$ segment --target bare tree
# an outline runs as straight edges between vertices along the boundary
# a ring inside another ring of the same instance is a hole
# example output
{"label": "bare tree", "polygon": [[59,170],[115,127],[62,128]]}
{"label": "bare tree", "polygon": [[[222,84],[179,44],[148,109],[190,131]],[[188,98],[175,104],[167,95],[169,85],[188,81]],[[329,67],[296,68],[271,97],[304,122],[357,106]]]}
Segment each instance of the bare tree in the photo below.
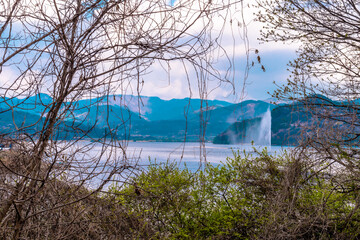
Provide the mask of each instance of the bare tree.
{"label": "bare tree", "polygon": [[[309,119],[301,124],[303,134],[302,149],[297,157],[300,163],[306,165],[309,172],[304,172],[308,177],[315,176],[334,186],[333,192],[325,194],[323,199],[325,207],[334,192],[354,194],[353,211],[344,217],[346,223],[353,218],[353,214],[360,205],[358,188],[359,172],[359,143],[360,138],[359,97],[359,84],[360,80],[359,63],[359,26],[360,20],[359,1],[347,0],[338,1],[332,0],[321,0],[301,1],[296,0],[276,1],[258,0],[259,13],[258,17],[265,25],[262,40],[267,41],[277,41],[290,42],[299,45],[298,57],[289,64],[291,73],[287,84],[275,91],[274,96],[287,101],[294,101],[295,111],[299,111]],[[319,224],[323,228],[330,224],[330,219],[320,222],[314,219],[313,225]],[[291,216],[291,211],[284,214]]]}
{"label": "bare tree", "polygon": [[359,144],[359,120],[358,116],[359,82],[359,64],[358,59],[359,37],[359,30],[357,26],[360,20],[358,5],[357,1],[348,0],[344,1],[293,1],[257,1],[263,12],[259,14],[259,21],[267,22],[266,29],[263,33],[263,41],[289,41],[300,44],[297,59],[290,63],[292,73],[287,85],[281,87],[273,94],[277,97],[288,100],[296,100],[301,102],[305,105],[308,112],[314,117],[313,121],[318,123],[310,135],[312,142],[331,149],[331,144],[357,148]]}
{"label": "bare tree", "polygon": [[[167,66],[173,61],[180,61],[186,66],[191,66],[197,74],[200,96],[206,100],[207,80],[232,82],[211,65],[217,60],[210,54],[213,50],[226,52],[220,47],[222,32],[213,33],[213,16],[221,16],[225,23],[228,19],[229,7],[242,1],[180,1],[172,6],[166,1],[92,0],[88,1],[2,0],[0,4],[0,65],[2,114],[11,116],[11,129],[3,130],[2,139],[13,146],[11,152],[2,152],[1,157],[0,229],[3,238],[23,239],[28,238],[72,239],[77,238],[118,238],[120,233],[111,227],[122,217],[130,219],[117,229],[130,228],[141,223],[122,214],[120,205],[109,212],[106,200],[98,196],[110,181],[123,180],[132,172],[135,165],[126,154],[126,141],[117,141],[116,135],[128,135],[130,118],[123,98],[113,99],[123,108],[117,113],[119,124],[115,127],[108,117],[112,110],[105,103],[111,102],[114,93],[130,94],[140,94],[144,82],[142,75],[147,73],[154,62]],[[96,122],[89,121],[93,106],[98,110],[105,106],[105,110],[95,112],[107,125],[107,129],[97,129]],[[103,223],[93,223],[91,215],[104,213],[97,221],[108,219]],[[93,137],[95,133],[101,133],[101,138],[97,134],[96,142],[82,141]],[[93,99],[82,106],[80,100]],[[100,229],[95,228],[103,224],[107,226]],[[78,117],[79,111],[83,117]]]}
{"label": "bare tree", "polygon": [[[358,2],[350,0],[340,1],[290,1],[258,1],[260,7],[259,20],[266,23],[263,37],[263,41],[283,41],[292,42],[300,45],[297,59],[290,63],[291,75],[286,86],[282,86],[274,95],[285,100],[299,100],[306,104],[317,117],[334,121],[349,126],[348,130],[345,134],[341,134],[341,138],[333,139],[334,136],[329,137],[329,141],[358,146],[358,119],[357,115],[358,105],[356,101],[359,97],[359,64],[358,60],[359,34],[358,24],[360,19]],[[323,106],[322,110],[316,106]],[[345,132],[345,127],[340,129]]]}

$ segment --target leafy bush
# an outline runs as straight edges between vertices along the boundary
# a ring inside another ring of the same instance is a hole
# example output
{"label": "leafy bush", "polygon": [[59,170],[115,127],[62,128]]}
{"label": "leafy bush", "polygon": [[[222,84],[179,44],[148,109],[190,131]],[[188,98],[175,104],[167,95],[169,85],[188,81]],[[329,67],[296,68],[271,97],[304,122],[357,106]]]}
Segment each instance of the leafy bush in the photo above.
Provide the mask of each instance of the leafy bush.
{"label": "leafy bush", "polygon": [[[207,164],[203,169],[193,172],[186,168],[180,168],[174,161],[161,164],[151,164],[147,171],[134,178],[133,183],[121,188],[113,187],[111,191],[117,195],[117,199],[128,210],[129,214],[144,222],[141,224],[156,233],[152,235],[153,239],[318,239],[348,238],[353,239],[358,237],[358,229],[360,229],[358,204],[359,196],[357,190],[350,193],[340,192],[334,181],[336,177],[310,168],[303,162],[292,158],[286,153],[280,156],[270,156],[266,151],[256,152],[256,156],[252,156],[245,153],[235,152],[233,158],[227,158],[226,162],[217,166]],[[140,229],[133,229],[134,233],[143,231]]]}

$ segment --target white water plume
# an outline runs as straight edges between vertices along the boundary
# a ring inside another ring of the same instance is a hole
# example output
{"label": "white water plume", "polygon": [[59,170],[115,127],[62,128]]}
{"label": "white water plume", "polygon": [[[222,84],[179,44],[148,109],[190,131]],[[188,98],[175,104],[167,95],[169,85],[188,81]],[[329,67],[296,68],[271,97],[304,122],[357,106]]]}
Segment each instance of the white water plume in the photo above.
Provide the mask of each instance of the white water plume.
{"label": "white water plume", "polygon": [[260,123],[259,130],[258,141],[257,141],[259,145],[267,146],[271,146],[271,113],[270,106],[267,111],[263,116]]}

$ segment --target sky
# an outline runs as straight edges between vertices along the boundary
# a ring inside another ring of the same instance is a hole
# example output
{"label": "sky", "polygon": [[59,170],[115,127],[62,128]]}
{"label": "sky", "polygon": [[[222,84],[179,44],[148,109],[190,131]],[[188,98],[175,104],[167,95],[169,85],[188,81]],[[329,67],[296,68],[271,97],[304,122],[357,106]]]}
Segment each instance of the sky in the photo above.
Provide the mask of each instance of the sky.
{"label": "sky", "polygon": [[[218,87],[216,83],[209,85],[210,92],[208,99],[217,99],[232,102],[237,102],[249,99],[262,100],[270,98],[272,93],[276,88],[274,82],[278,85],[284,84],[289,75],[287,70],[289,61],[296,57],[296,50],[298,46],[294,44],[274,43],[275,42],[264,43],[259,41],[260,34],[260,30],[263,26],[263,24],[253,21],[254,8],[250,6],[245,8],[245,20],[247,25],[250,53],[250,61],[257,62],[256,58],[255,49],[259,50],[259,54],[261,58],[261,64],[266,68],[265,72],[261,69],[261,65],[257,64],[250,70],[244,85],[244,72],[246,60],[244,52],[244,47],[241,29],[237,31],[232,30],[232,36],[230,36],[230,27],[226,27],[223,38],[234,38],[234,42],[225,39],[224,44],[229,54],[233,59],[235,73],[234,77],[235,93],[232,86],[228,84],[223,84]],[[181,68],[174,66],[170,72],[171,80],[169,81],[166,74],[162,74],[155,69],[152,74],[144,76],[145,81],[141,94],[147,96],[157,96],[163,99],[182,98],[189,97],[189,91],[186,79]],[[192,97],[198,97],[195,85],[192,93]],[[219,64],[219,70],[225,70],[227,65],[222,66]],[[241,21],[239,14],[234,13],[233,18],[237,18]],[[171,0],[171,3],[176,6],[177,0]],[[234,43],[234,50],[230,47]],[[245,88],[243,92],[243,85]]]}
{"label": "sky", "polygon": [[[295,50],[274,48],[272,51],[270,43],[267,50],[262,52],[262,45],[256,47],[260,50],[261,61],[265,68],[265,73],[259,65],[255,65],[249,72],[249,74],[245,82],[245,93],[243,96],[241,92],[244,81],[244,63],[246,60],[242,57],[237,57],[235,60],[235,66],[236,72],[234,84],[236,89],[235,93],[232,92],[233,88],[229,84],[218,87],[210,93],[208,98],[228,101],[233,102],[250,99],[261,100],[267,99],[272,96],[268,93],[272,93],[276,88],[274,82],[279,85],[285,83],[290,73],[287,71],[288,65],[287,67],[288,62],[296,57]],[[159,76],[157,73],[152,75],[144,76],[146,80],[142,90],[141,95],[148,96],[157,96],[163,99],[181,98],[190,97],[185,75],[173,73],[170,82],[164,74]],[[254,55],[251,59],[256,62],[255,56]],[[193,97],[196,97],[196,90]]]}
{"label": "sky", "polygon": [[[223,100],[231,102],[238,102],[249,99],[263,100],[271,97],[271,93],[277,88],[274,82],[279,85],[285,83],[288,76],[287,66],[288,62],[296,57],[295,53],[297,46],[288,44],[269,42],[271,43],[263,43],[259,42],[260,30],[263,26],[262,24],[253,20],[254,16],[255,8],[245,6],[244,12],[245,22],[243,22],[242,13],[239,9],[239,5],[235,5],[229,8],[229,16],[224,20],[221,16],[213,18],[213,26],[214,36],[221,31],[224,31],[221,40],[221,45],[226,51],[233,65],[229,77],[233,84],[209,80],[207,83],[207,99],[214,99]],[[141,90],[140,95],[147,96],[156,96],[166,100],[176,98],[185,98],[187,97],[198,98],[199,96],[196,73],[191,66],[186,66],[187,76],[184,67],[180,62],[173,62],[170,66],[170,72],[156,62],[142,78],[144,83]],[[230,24],[230,17],[233,23],[238,22],[242,24],[246,23],[247,35],[250,51],[249,62],[257,62],[257,55],[254,50],[257,49],[261,58],[261,64],[257,64],[250,70],[247,77],[245,79],[245,67],[246,61],[243,26],[236,24]],[[6,86],[12,82],[12,76],[15,76],[16,66],[3,69],[1,76],[0,82]],[[229,66],[224,56],[214,56],[217,60],[215,67],[220,73],[225,73]],[[203,29],[202,21],[189,30],[195,33]],[[169,0],[171,5],[175,7],[185,0]],[[255,2],[252,0],[244,0],[245,5]],[[262,64],[266,68],[265,73],[261,68]],[[222,4],[223,0],[211,0],[214,2],[218,1]],[[186,79],[188,74],[190,82]],[[131,87],[136,90],[136,85]],[[118,95],[123,92],[117,92]]]}

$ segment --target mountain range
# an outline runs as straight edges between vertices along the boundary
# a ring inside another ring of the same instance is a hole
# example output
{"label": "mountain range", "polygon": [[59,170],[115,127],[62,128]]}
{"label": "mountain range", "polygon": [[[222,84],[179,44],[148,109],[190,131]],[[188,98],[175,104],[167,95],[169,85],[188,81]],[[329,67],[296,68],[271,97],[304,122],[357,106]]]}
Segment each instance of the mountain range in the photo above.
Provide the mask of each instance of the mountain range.
{"label": "mountain range", "polygon": [[[125,95],[112,95],[107,96],[69,101],[62,104],[59,114],[60,116],[56,123],[53,138],[58,139],[70,139],[87,138],[96,140],[100,138],[108,137],[138,141],[211,141],[217,144],[229,144],[248,143],[258,140],[263,117],[267,111],[271,111],[271,144],[276,145],[297,145],[301,140],[304,133],[309,137],[311,133],[304,131],[304,126],[312,124],[312,114],[303,106],[307,105],[322,106],[329,106],[333,108],[348,106],[352,104],[358,104],[358,101],[348,102],[337,102],[320,95],[309,96],[300,102],[283,103],[276,105],[271,104],[272,100],[264,101],[248,100],[235,104],[224,101],[193,99],[188,98],[180,99],[164,100],[157,97],[152,97]],[[46,118],[54,105],[54,101],[49,95],[42,93],[26,98],[0,98],[0,134],[19,134],[26,133],[36,138],[41,130],[46,124]]]}
{"label": "mountain range", "polygon": [[[211,141],[220,133],[224,131],[233,123],[262,116],[269,108],[273,109],[274,105],[261,101],[250,100],[235,104],[224,101],[193,99],[187,98],[181,99],[163,100],[157,97],[152,97],[125,95],[112,95],[67,102],[63,104],[60,111],[61,117],[56,124],[55,138],[63,138],[70,139],[82,137],[101,138],[108,135],[119,139],[165,141],[197,141],[201,139]],[[0,98],[0,134],[12,134],[21,131],[36,136],[39,130],[44,127],[45,119],[53,104],[53,100],[49,95],[42,93],[26,98]]]}

